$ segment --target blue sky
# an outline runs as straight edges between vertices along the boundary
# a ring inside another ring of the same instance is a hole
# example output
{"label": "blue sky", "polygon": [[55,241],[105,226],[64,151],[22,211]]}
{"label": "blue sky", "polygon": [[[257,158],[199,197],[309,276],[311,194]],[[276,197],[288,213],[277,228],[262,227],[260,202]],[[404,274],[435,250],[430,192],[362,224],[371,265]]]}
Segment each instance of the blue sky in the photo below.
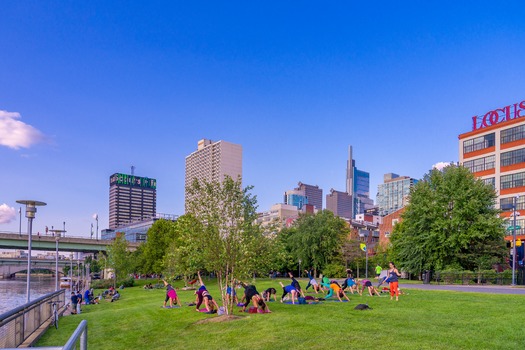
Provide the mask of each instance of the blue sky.
{"label": "blue sky", "polygon": [[49,203],[38,211],[33,230],[42,232],[45,226],[65,227],[73,236],[89,235],[93,214],[98,212],[100,229],[108,226],[109,176],[116,172],[128,173],[133,164],[137,175],[157,178],[158,213],[183,214],[184,158],[196,149],[198,139],[224,140],[243,145],[243,183],[253,185],[261,211],[282,200],[283,192],[296,186],[298,181],[321,186],[325,194],[332,188],[345,190],[345,170],[348,145],[352,145],[358,169],[370,172],[373,199],[385,173],[392,172],[419,178],[438,162],[458,161],[458,134],[471,130],[471,117],[525,99],[525,43],[524,8],[521,1],[493,2],[422,1],[390,2],[250,2],[90,1],[3,1],[0,33],[0,231],[18,231],[17,199],[35,199]]}

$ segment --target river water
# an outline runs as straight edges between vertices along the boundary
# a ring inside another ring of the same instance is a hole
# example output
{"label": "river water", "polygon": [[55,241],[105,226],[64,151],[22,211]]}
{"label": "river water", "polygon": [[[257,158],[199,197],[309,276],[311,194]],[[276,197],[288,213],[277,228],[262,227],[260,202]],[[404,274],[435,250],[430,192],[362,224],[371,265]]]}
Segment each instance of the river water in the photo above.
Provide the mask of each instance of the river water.
{"label": "river water", "polygon": [[[0,279],[0,314],[2,314],[26,303],[27,296],[26,295],[26,282],[27,280],[24,276],[23,278],[9,279],[10,280]],[[36,277],[31,277],[31,284],[30,297],[31,301],[49,293],[55,291],[55,277]]]}

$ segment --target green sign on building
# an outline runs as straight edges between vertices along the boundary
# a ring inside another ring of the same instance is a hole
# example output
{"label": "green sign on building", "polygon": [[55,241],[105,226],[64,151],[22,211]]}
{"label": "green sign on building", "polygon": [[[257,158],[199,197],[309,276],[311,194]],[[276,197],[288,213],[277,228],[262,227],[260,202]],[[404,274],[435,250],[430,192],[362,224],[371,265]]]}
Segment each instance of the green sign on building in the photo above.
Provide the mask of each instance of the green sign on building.
{"label": "green sign on building", "polygon": [[156,189],[156,179],[152,179],[150,178],[124,174],[118,173],[114,173],[110,178],[110,185],[114,184],[127,186],[134,187],[148,188],[152,189]]}

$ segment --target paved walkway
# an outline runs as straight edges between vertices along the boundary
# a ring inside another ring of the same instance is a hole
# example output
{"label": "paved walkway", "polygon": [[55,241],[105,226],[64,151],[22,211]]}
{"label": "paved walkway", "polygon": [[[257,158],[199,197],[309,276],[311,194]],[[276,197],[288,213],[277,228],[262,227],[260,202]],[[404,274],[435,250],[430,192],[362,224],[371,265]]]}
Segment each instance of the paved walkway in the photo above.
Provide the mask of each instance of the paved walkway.
{"label": "paved walkway", "polygon": [[514,286],[516,287],[506,286],[482,285],[462,285],[430,284],[404,284],[400,283],[400,288],[405,289],[435,290],[445,290],[465,292],[487,293],[496,294],[506,294],[525,295],[525,286]]}

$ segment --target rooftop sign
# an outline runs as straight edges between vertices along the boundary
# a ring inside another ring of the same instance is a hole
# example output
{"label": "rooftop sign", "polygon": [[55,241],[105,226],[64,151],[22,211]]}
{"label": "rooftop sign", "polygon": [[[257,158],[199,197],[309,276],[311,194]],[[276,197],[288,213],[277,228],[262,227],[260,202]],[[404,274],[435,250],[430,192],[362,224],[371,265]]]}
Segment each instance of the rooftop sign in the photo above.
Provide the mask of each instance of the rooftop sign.
{"label": "rooftop sign", "polygon": [[156,179],[147,178],[145,177],[140,177],[132,175],[123,174],[119,173],[114,173],[110,178],[110,185],[116,184],[118,185],[122,185],[134,187],[140,187],[145,188],[156,189]]}
{"label": "rooftop sign", "polygon": [[516,103],[512,105],[490,111],[483,115],[477,116],[472,116],[473,126],[473,131],[477,130],[511,120],[523,117],[525,117],[525,101],[521,101],[520,103]]}

